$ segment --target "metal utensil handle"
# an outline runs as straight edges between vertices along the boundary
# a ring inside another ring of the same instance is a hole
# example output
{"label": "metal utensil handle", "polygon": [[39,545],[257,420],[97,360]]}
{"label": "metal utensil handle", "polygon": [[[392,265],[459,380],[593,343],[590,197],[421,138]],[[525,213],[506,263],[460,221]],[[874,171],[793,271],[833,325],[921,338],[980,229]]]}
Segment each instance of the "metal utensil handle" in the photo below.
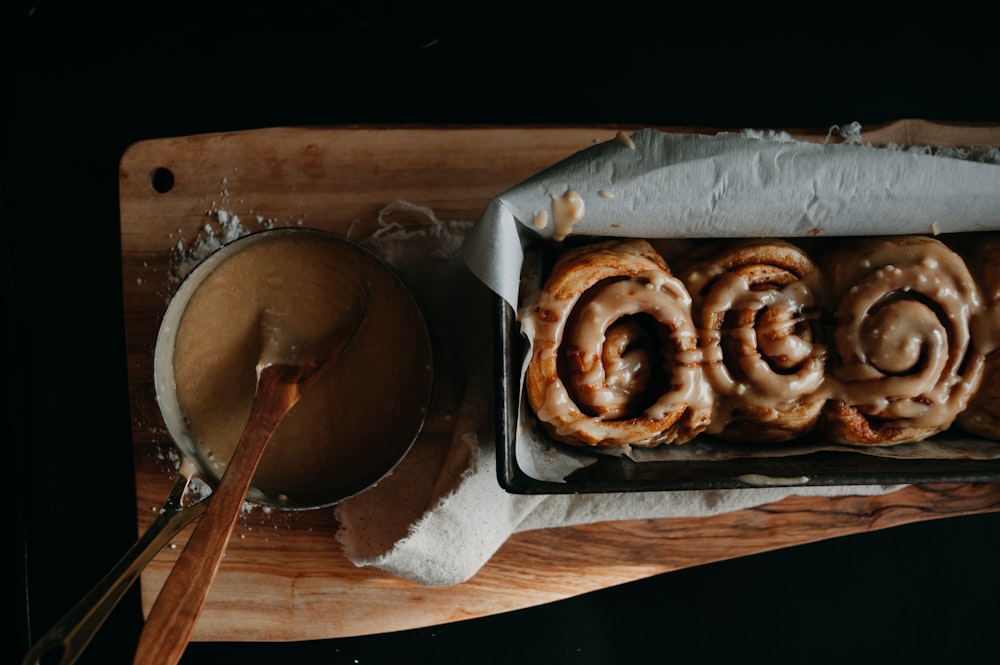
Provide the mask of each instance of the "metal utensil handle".
{"label": "metal utensil handle", "polygon": [[182,500],[194,473],[194,466],[185,459],[168,496],[157,517],[147,530],[108,573],[70,610],[39,639],[22,661],[22,665],[40,665],[42,658],[60,648],[63,653],[57,665],[73,665],[128,589],[139,576],[142,571],[171,538],[204,512],[209,498],[205,498],[187,507],[182,507]]}

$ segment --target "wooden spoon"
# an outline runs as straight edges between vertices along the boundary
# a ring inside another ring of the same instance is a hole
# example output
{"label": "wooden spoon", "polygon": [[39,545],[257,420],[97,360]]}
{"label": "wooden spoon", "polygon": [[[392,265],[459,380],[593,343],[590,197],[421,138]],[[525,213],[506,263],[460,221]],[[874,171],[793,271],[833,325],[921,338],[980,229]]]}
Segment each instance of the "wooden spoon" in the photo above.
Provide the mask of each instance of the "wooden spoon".
{"label": "wooden spoon", "polygon": [[257,385],[249,417],[240,439],[222,477],[209,498],[208,506],[164,584],[150,612],[140,636],[134,661],[137,665],[176,664],[183,654],[192,634],[263,453],[274,432],[285,416],[314,382],[334,363],[355,336],[364,318],[364,306],[349,324],[315,343],[302,343],[289,337],[293,332],[282,329],[280,312],[266,310],[261,314],[260,329],[261,351],[257,366]]}

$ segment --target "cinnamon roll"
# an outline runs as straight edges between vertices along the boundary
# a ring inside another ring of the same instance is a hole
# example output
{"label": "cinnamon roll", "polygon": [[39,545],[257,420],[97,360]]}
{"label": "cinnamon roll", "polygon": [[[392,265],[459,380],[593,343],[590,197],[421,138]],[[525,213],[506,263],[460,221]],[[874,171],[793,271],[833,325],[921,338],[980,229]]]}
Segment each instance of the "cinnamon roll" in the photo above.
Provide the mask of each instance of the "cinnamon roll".
{"label": "cinnamon roll", "polygon": [[827,272],[832,281],[836,308],[828,376],[838,383],[825,413],[827,434],[834,441],[855,445],[888,445],[922,440],[951,426],[978,388],[983,376],[984,358],[972,345],[971,322],[983,308],[978,289],[962,257],[938,240],[924,236],[854,239],[849,247],[834,251]]}
{"label": "cinnamon roll", "polygon": [[983,300],[983,310],[981,315],[975,319],[973,327],[973,341],[977,350],[985,356],[984,378],[979,388],[957,420],[958,425],[968,432],[1000,441],[1000,346],[997,341],[1000,336],[1000,235],[992,235],[986,238],[977,236],[975,240],[976,248],[967,250],[970,267],[979,285]]}
{"label": "cinnamon roll", "polygon": [[776,240],[752,240],[710,245],[681,275],[693,298],[693,313],[703,350],[706,375],[717,397],[716,409],[708,432],[724,439],[748,442],[779,442],[796,438],[812,430],[818,421],[826,398],[820,392],[825,380],[826,348],[821,342],[822,284],[817,266],[805,252],[787,242]]}
{"label": "cinnamon roll", "polygon": [[601,241],[564,251],[543,285],[534,311],[522,316],[533,344],[525,378],[526,394],[531,406],[551,438],[574,445],[603,447],[648,446],[689,441],[706,428],[711,417],[713,400],[702,373],[700,352],[690,310],[691,299],[683,283],[672,274],[663,258],[643,239]]}

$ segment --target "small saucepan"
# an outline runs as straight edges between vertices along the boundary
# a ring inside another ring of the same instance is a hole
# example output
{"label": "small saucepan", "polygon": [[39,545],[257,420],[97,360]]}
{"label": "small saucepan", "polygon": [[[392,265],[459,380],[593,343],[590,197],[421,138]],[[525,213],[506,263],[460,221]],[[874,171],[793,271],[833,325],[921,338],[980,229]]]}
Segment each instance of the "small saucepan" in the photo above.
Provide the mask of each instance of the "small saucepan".
{"label": "small saucepan", "polygon": [[62,649],[61,665],[74,662],[132,582],[167,541],[202,513],[211,496],[188,506],[182,501],[190,480],[197,475],[213,487],[222,476],[247,419],[254,396],[259,345],[258,322],[264,310],[281,312],[282,324],[309,337],[347,317],[356,317],[358,327],[348,346],[284,418],[268,444],[246,496],[250,503],[280,510],[306,510],[332,506],[373,486],[391,472],[406,455],[423,426],[432,393],[433,371],[430,338],[419,307],[394,270],[373,252],[341,236],[321,230],[298,227],[254,232],[224,246],[202,261],[182,282],[162,317],[155,348],[154,379],[158,404],[168,431],[183,455],[175,484],[157,519],[135,545],[98,585],[40,639],[23,662],[37,664],[44,655]]}

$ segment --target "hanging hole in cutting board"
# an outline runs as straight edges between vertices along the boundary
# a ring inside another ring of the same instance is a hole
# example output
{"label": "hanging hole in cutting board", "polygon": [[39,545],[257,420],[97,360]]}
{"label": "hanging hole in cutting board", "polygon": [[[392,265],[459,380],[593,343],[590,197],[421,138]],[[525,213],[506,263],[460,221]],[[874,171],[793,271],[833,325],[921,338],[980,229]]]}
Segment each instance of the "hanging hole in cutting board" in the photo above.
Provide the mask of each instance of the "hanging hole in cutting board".
{"label": "hanging hole in cutting board", "polygon": [[152,172],[150,178],[151,184],[154,190],[161,194],[169,192],[173,188],[175,179],[173,173],[169,168],[163,167],[157,167]]}

